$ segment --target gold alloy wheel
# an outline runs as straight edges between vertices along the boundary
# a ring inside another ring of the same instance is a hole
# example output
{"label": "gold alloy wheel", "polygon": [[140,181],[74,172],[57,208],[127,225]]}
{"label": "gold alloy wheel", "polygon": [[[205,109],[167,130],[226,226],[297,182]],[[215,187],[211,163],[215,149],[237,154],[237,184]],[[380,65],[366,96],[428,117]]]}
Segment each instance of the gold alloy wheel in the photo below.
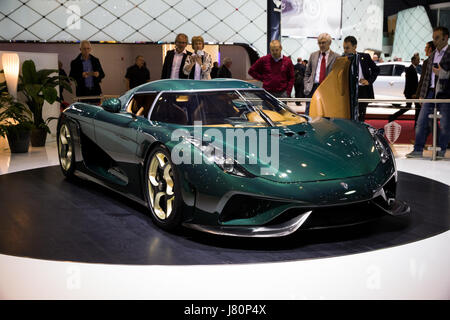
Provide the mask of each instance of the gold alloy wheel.
{"label": "gold alloy wheel", "polygon": [[58,149],[61,165],[65,171],[69,170],[72,164],[72,152],[73,154],[72,145],[72,140],[70,132],[66,124],[63,124],[60,129]]}
{"label": "gold alloy wheel", "polygon": [[164,220],[168,219],[173,209],[173,203],[175,199],[172,167],[168,159],[164,153],[160,152],[156,152],[153,156],[151,160],[148,172],[148,186],[150,202],[154,212],[160,220]]}

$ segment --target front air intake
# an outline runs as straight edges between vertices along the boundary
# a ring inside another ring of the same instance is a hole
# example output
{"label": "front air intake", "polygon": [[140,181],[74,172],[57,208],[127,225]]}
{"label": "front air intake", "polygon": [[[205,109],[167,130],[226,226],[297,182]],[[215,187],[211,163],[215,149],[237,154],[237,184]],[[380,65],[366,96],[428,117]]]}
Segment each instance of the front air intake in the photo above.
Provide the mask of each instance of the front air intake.
{"label": "front air intake", "polygon": [[225,222],[233,220],[242,219],[247,219],[252,218],[264,212],[285,204],[285,203],[256,198],[244,195],[233,195],[230,199],[225,206],[221,213],[219,217],[219,222]]}

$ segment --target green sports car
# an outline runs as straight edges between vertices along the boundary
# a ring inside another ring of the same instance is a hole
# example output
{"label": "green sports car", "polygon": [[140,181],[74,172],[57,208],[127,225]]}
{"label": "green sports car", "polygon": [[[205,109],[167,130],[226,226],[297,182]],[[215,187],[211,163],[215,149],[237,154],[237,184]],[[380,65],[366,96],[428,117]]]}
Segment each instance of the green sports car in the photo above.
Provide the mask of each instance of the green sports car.
{"label": "green sports car", "polygon": [[393,154],[386,140],[377,130],[359,122],[342,119],[312,118],[291,112],[288,107],[264,90],[244,81],[223,79],[206,81],[184,80],[163,80],[147,83],[129,91],[119,98],[107,100],[100,106],[76,102],[62,112],[58,122],[58,149],[61,168],[66,177],[79,176],[96,182],[148,207],[151,217],[158,226],[167,230],[173,230],[182,226],[216,234],[237,236],[260,237],[284,236],[303,228],[325,228],[353,224],[372,219],[384,214],[397,215],[409,212],[409,206],[396,199],[397,173]]}

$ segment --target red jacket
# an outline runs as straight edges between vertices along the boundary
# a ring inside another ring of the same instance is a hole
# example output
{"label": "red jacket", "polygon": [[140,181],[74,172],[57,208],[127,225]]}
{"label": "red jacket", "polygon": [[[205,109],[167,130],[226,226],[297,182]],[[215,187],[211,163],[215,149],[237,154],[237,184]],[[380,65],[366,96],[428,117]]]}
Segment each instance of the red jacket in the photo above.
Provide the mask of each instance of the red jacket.
{"label": "red jacket", "polygon": [[248,72],[252,77],[263,82],[263,88],[270,92],[279,92],[286,91],[289,97],[290,97],[294,82],[294,68],[291,59],[285,56],[277,62],[273,58],[270,54],[258,59],[251,67]]}

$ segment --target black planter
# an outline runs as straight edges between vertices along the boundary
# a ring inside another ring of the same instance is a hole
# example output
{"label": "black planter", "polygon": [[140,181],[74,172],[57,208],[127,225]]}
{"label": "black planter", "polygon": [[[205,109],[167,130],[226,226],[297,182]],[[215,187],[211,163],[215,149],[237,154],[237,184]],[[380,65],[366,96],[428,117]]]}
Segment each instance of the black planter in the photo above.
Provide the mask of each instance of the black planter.
{"label": "black planter", "polygon": [[20,132],[16,132],[9,134],[7,134],[8,141],[11,153],[27,153],[29,148],[30,140],[30,136],[31,132],[29,131],[18,131]]}
{"label": "black planter", "polygon": [[45,146],[47,134],[47,132],[45,129],[35,128],[31,130],[31,145],[34,147],[41,147]]}

